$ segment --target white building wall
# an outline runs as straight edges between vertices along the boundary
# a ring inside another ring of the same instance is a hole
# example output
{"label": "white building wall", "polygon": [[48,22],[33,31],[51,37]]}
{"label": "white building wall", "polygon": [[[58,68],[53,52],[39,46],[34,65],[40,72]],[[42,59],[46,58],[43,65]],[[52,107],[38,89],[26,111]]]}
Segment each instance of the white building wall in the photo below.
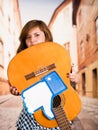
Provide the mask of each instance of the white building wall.
{"label": "white building wall", "polygon": [[72,26],[72,2],[69,3],[71,4],[69,4],[60,11],[54,21],[50,29],[53,35],[53,39],[55,43],[56,42],[62,45],[63,46],[64,44],[69,42],[70,44],[70,51],[71,61],[75,66],[76,72],[78,69],[77,54],[77,47],[76,38],[77,40],[76,33],[76,28]]}
{"label": "white building wall", "polygon": [[[19,23],[17,24],[18,19],[20,19],[19,15],[20,16],[18,13],[20,12],[18,12],[17,0],[14,1],[10,0],[3,0],[1,1],[0,2],[0,40],[2,41],[3,45],[3,52],[2,50],[3,56],[3,63],[0,59],[0,64],[5,67],[4,68],[7,72],[7,69],[9,62],[16,53],[16,50],[19,45],[19,41],[18,38],[20,33],[21,25],[22,24],[18,25]],[[16,17],[16,12],[14,11],[17,11],[17,15],[18,14]],[[16,10],[15,9],[16,7]]]}

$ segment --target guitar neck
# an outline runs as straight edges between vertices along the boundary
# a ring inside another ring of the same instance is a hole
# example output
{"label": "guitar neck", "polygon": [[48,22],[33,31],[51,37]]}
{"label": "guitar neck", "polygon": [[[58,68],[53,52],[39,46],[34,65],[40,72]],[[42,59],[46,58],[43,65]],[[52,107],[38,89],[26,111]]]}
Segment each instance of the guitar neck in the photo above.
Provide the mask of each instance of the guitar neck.
{"label": "guitar neck", "polygon": [[53,107],[53,111],[56,117],[55,117],[59,127],[60,127],[60,130],[72,130],[67,117],[63,108],[61,104],[58,104],[59,100],[58,101],[58,97],[55,98],[57,98],[54,103],[55,103],[53,106],[55,105],[55,107]]}

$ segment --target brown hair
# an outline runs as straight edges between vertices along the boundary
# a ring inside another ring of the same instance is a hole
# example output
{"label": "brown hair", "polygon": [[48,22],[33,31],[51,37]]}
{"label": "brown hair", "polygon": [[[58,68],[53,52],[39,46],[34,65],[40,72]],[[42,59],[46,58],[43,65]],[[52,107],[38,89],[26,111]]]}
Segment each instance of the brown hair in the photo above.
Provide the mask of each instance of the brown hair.
{"label": "brown hair", "polygon": [[39,27],[41,31],[43,31],[45,35],[45,39],[46,37],[45,41],[48,42],[48,41],[52,42],[53,40],[52,34],[51,33],[49,29],[48,28],[48,27],[43,21],[39,20],[32,20],[28,22],[27,22],[23,28],[20,35],[19,39],[20,41],[20,45],[18,49],[17,48],[17,53],[18,53],[23,50],[27,48],[27,46],[25,42],[26,38],[26,37],[28,34],[29,30],[35,27]]}

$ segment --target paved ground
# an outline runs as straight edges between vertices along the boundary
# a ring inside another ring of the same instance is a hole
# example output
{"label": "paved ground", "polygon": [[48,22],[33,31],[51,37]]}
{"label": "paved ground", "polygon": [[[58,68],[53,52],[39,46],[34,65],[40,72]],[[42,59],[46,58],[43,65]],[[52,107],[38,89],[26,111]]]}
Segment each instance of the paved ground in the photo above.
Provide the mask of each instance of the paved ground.
{"label": "paved ground", "polygon": [[[16,130],[15,125],[15,123],[17,119],[22,107],[21,98],[19,96],[15,96],[8,94],[10,95],[0,96],[0,130]],[[85,97],[81,97],[81,98],[83,105],[82,109],[78,116],[79,117],[75,119],[74,124],[72,128],[74,129],[72,130],[98,130],[98,99],[87,98]]]}

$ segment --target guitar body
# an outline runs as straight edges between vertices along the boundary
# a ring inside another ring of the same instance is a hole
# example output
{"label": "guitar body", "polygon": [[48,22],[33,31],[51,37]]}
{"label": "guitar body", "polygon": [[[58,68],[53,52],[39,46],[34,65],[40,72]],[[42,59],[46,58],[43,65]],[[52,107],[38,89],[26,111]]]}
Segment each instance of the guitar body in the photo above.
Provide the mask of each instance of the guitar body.
{"label": "guitar body", "polygon": [[[69,120],[72,120],[77,116],[81,109],[81,101],[76,91],[71,87],[69,78],[67,78],[67,73],[70,73],[71,67],[70,57],[68,53],[65,49],[65,48],[60,45],[56,43],[50,42],[44,42],[46,43],[41,43],[26,49],[23,51],[17,54],[10,62],[8,68],[8,78],[11,84],[17,88],[19,92],[23,92],[22,91],[38,81],[44,76],[54,70],[58,73],[68,88],[66,91],[65,91],[60,95],[61,97],[63,108]],[[42,110],[39,110],[34,113],[35,118],[40,125],[51,128],[55,127],[59,126],[58,125],[55,119],[51,120],[47,119],[43,114]]]}

